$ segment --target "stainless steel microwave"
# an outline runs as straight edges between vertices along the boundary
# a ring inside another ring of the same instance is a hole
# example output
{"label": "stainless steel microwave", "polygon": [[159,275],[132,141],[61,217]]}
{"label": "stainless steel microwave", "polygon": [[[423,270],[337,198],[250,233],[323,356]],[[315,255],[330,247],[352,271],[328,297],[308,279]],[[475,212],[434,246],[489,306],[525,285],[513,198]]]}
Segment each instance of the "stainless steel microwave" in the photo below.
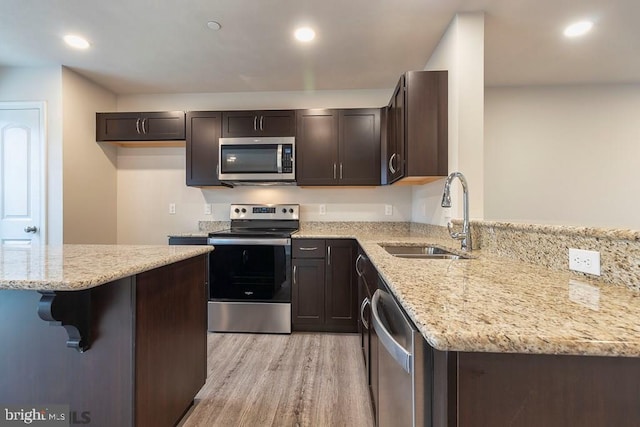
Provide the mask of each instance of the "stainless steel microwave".
{"label": "stainless steel microwave", "polygon": [[219,160],[218,177],[220,181],[239,182],[295,182],[295,137],[247,137],[245,138],[219,138]]}

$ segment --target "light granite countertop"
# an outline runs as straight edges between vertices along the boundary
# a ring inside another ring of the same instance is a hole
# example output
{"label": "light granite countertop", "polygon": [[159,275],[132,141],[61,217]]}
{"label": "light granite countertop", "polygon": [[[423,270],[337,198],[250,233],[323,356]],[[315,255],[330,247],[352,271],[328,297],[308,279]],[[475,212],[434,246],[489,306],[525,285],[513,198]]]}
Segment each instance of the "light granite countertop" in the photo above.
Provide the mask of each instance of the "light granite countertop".
{"label": "light granite countertop", "polygon": [[8,247],[0,248],[0,289],[59,290],[79,290],[86,289],[196,256],[213,250],[213,246],[91,245],[63,245],[27,248],[19,247]]}
{"label": "light granite countertop", "polygon": [[459,242],[410,232],[403,233],[380,231],[369,233],[347,227],[329,227],[300,231],[293,238],[353,238],[357,240],[382,277],[427,341],[436,349],[446,351],[592,355],[640,357],[640,293],[629,288],[588,279],[575,279],[567,272],[551,270],[538,265],[516,261],[478,250],[473,252],[471,260],[418,260],[393,257],[379,245],[385,243],[431,244],[456,251]]}

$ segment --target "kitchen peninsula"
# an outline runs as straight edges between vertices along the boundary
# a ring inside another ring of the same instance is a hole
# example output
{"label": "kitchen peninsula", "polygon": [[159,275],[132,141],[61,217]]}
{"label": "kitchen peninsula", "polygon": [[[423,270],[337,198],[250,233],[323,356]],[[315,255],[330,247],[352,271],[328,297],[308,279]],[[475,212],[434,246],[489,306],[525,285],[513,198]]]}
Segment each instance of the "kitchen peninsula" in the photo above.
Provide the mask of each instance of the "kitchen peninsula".
{"label": "kitchen peninsula", "polygon": [[179,421],[206,379],[206,276],[207,254],[213,247],[205,246],[64,245],[55,247],[0,248],[0,358],[0,402],[4,405],[21,405],[29,408],[45,404],[68,405],[71,413],[83,414],[82,419],[96,426],[173,425]]}

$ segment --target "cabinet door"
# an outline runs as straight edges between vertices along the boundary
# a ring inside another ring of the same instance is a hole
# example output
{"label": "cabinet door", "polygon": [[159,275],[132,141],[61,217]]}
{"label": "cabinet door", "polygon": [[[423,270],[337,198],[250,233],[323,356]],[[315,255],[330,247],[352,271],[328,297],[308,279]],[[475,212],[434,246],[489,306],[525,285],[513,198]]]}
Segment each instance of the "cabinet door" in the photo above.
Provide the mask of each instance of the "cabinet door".
{"label": "cabinet door", "polygon": [[223,113],[223,137],[240,137],[263,136],[295,136],[295,114],[293,110],[267,110],[265,111],[235,111]]}
{"label": "cabinet door", "polygon": [[221,112],[188,112],[187,118],[186,159],[186,184],[189,186],[213,186],[220,185],[217,172],[218,166],[218,152],[221,123]]}
{"label": "cabinet door", "polygon": [[96,113],[96,141],[151,141],[174,140],[185,140],[185,114],[181,111],[174,111],[172,112],[123,113]]}
{"label": "cabinet door", "polygon": [[292,329],[298,331],[321,331],[325,322],[325,311],[324,307],[325,293],[325,259],[294,259],[292,263],[293,267],[292,310]]}
{"label": "cabinet door", "polygon": [[386,171],[387,183],[391,184],[404,176],[405,153],[405,79],[402,75],[395,89],[388,108],[387,127]]}
{"label": "cabinet door", "polygon": [[297,184],[301,186],[336,185],[338,176],[338,114],[336,110],[319,109],[315,110],[298,110],[296,120],[297,129],[296,134],[296,153],[297,157],[296,166]]}
{"label": "cabinet door", "polygon": [[340,239],[326,240],[327,248],[327,256],[326,260],[327,272],[327,279],[325,303],[326,322],[327,330],[343,332],[357,332],[357,318],[358,314],[357,299],[357,283],[355,271],[356,246],[354,240]]}
{"label": "cabinet door", "polygon": [[258,127],[261,136],[295,136],[295,111],[291,110],[271,110],[267,111],[260,111],[258,119]]}
{"label": "cabinet door", "polygon": [[339,110],[339,184],[344,185],[380,185],[381,180],[380,159],[380,109],[355,109],[351,110]]}

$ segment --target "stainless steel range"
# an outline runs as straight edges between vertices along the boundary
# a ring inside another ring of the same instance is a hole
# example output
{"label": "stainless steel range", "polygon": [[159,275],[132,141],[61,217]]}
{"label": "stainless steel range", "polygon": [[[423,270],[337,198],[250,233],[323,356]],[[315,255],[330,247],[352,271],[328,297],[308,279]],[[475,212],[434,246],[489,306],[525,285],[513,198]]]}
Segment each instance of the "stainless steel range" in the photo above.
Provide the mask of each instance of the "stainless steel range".
{"label": "stainless steel range", "polygon": [[209,233],[208,244],[216,246],[210,257],[208,317],[208,327],[210,331],[227,332],[291,333],[291,235],[297,231],[299,226],[299,204],[262,205],[232,204],[230,208],[231,229]]}

